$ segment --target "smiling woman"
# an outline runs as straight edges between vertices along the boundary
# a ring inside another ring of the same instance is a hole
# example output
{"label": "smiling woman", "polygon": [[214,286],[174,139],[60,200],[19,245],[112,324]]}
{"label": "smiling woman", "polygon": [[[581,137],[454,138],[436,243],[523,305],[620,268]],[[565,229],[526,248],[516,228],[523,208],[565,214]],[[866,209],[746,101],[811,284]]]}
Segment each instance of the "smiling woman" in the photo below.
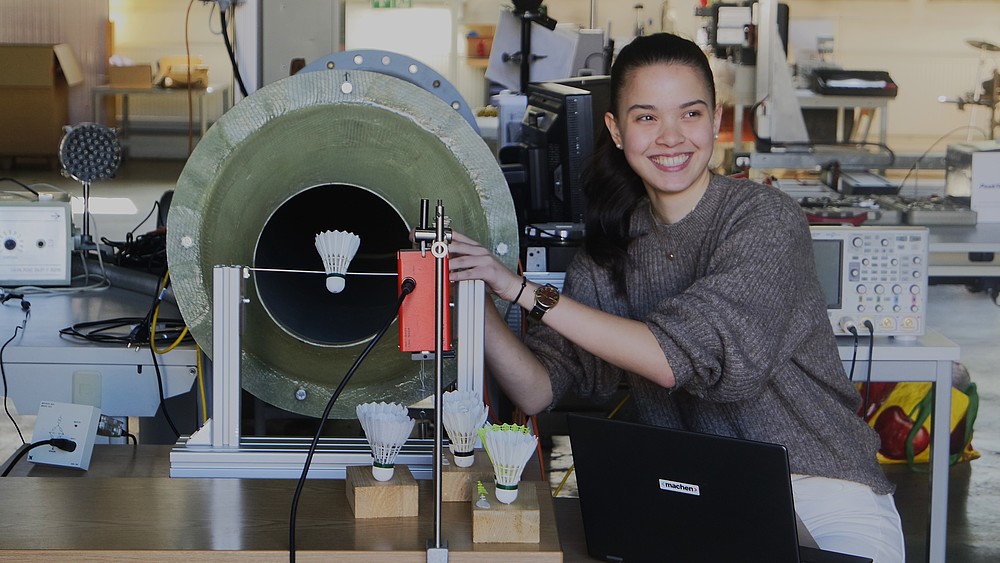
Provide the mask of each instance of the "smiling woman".
{"label": "smiling woman", "polygon": [[[587,197],[585,245],[567,269],[562,295],[529,281],[522,292],[522,279],[505,268],[485,247],[456,232],[451,248],[451,280],[482,279],[493,293],[526,309],[536,320],[523,342],[510,332],[495,309],[488,308],[486,365],[511,399],[528,414],[550,408],[569,391],[604,402],[624,386],[630,390],[637,418],[643,423],[784,445],[788,452],[798,512],[821,548],[871,557],[878,561],[903,561],[903,538],[891,486],[875,459],[878,437],[855,413],[860,398],[842,367],[814,265],[809,227],[796,200],[779,191],[753,182],[714,175],[707,169],[721,117],[706,56],[696,44],[668,33],[639,37],[622,49],[611,68],[611,110],[606,120],[610,135],[600,138],[583,186]],[[843,501],[843,490],[852,490],[864,502]],[[772,310],[792,311],[776,318]]]}
{"label": "smiling woman", "polygon": [[672,65],[658,65],[642,72],[632,73],[615,103],[614,113],[606,116],[607,126],[616,145],[624,154],[630,166],[641,177],[654,214],[661,223],[674,223],[688,214],[708,187],[710,175],[708,166],[721,121],[722,107],[714,105],[714,97],[704,78],[691,66],[679,63]]}

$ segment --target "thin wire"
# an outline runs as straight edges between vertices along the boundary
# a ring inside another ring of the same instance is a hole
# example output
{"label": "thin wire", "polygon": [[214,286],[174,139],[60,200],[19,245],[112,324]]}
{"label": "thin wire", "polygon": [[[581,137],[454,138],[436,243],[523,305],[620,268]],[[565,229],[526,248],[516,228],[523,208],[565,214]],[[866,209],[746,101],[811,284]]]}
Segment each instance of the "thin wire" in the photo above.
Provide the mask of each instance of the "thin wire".
{"label": "thin wire", "polygon": [[160,405],[164,418],[168,424],[175,436],[179,438],[181,434],[177,428],[169,414],[165,400],[165,396],[163,387],[163,379],[152,343],[150,343],[150,348],[152,361],[157,380]]}
{"label": "thin wire", "polygon": [[193,132],[194,128],[193,105],[193,92],[192,79],[191,58],[189,34],[189,24],[191,9],[196,0],[190,0],[185,17],[185,33],[184,37],[186,53],[187,89],[188,115],[188,155],[190,156],[193,151]]}
{"label": "thin wire", "polygon": [[[155,341],[155,328],[157,324],[158,313],[163,299],[157,299],[153,309],[153,313],[149,328],[150,332],[150,346],[154,353],[162,355],[171,351],[177,347],[184,340],[188,333],[188,327],[185,325],[183,329],[174,341],[165,349],[161,350],[156,348]],[[160,286],[157,291],[157,295],[162,295],[166,288],[169,282],[169,271],[164,274]]]}
{"label": "thin wire", "polygon": [[310,445],[293,497],[289,525],[289,563],[295,563],[295,533],[298,503],[307,478],[308,472],[314,455],[319,443],[324,425],[334,404],[358,368],[377,343],[379,342],[396,318],[405,298],[411,293],[412,289],[401,294],[396,302],[393,314],[368,344],[355,361],[331,396],[320,418],[317,430]]}
{"label": "thin wire", "polygon": [[866,320],[865,325],[869,333],[868,357],[865,386],[866,390],[864,398],[863,411],[863,419],[867,420],[870,401],[871,377],[873,356],[874,338],[874,326],[871,322]]}
{"label": "thin wire", "polygon": [[12,336],[0,348],[0,377],[2,377],[3,389],[3,396],[4,410],[14,426],[23,445],[26,443],[19,427],[15,419],[10,412],[8,406],[8,391],[6,375],[4,368],[3,357],[3,353],[6,348],[17,336],[19,330],[24,330],[28,319],[30,315],[30,311],[25,311],[25,317],[21,324],[17,325]]}
{"label": "thin wire", "polygon": [[[538,455],[540,472],[541,478],[543,481],[547,481],[545,464],[542,452],[541,440],[536,440],[536,450]],[[532,415],[527,418],[536,437],[541,434],[538,427],[536,415]]]}
{"label": "thin wire", "polygon": [[[321,274],[326,275],[326,271],[316,270],[304,270],[288,269],[270,268],[248,267],[247,269],[251,271],[287,273]],[[347,271],[344,275],[365,276],[398,276],[398,272],[355,272]]]}
{"label": "thin wire", "polygon": [[[220,22],[225,45],[228,53],[233,70],[234,77],[239,87],[240,92],[243,98],[247,97],[248,93],[242,78],[236,59],[234,50],[228,34],[228,24],[226,20],[225,10],[220,9]],[[235,18],[235,9],[234,16]]]}
{"label": "thin wire", "polygon": [[[60,287],[20,286],[9,290],[13,292],[29,295],[43,295],[72,294],[81,293],[89,291],[103,291],[109,289],[112,285],[106,273],[106,268],[100,253],[97,253],[98,262],[100,267],[101,275],[99,276],[100,280],[93,284],[89,284],[91,275],[87,266],[86,254],[83,250],[79,252],[84,273],[71,277],[71,282],[82,279],[89,285],[80,286]],[[96,279],[97,275],[92,276]]]}
{"label": "thin wire", "polygon": [[159,202],[155,200],[149,212],[145,218],[131,230],[129,231],[128,235],[134,235],[135,232],[152,217],[153,213],[157,211],[159,207]]}
{"label": "thin wire", "polygon": [[859,335],[855,328],[853,335],[853,346],[852,357],[849,375],[849,380],[853,382],[859,342]]}
{"label": "thin wire", "polygon": [[26,184],[14,178],[10,177],[0,177],[0,182],[5,181],[9,181],[19,185],[33,194],[37,198],[39,197],[39,193]]}
{"label": "thin wire", "polygon": [[208,421],[207,408],[207,401],[205,389],[205,380],[204,378],[200,346],[196,344],[195,346],[196,356],[196,362],[197,378],[201,402],[202,412],[202,417],[201,422],[203,426]]}
{"label": "thin wire", "polygon": [[[968,129],[979,131],[985,138],[989,138],[987,134],[978,128],[967,126],[959,126],[945,133],[932,143],[916,160],[899,183],[899,187],[902,188],[909,177],[914,171],[918,165],[930,152],[936,145],[949,136],[957,132]],[[914,185],[914,189],[916,189],[916,185]]]}

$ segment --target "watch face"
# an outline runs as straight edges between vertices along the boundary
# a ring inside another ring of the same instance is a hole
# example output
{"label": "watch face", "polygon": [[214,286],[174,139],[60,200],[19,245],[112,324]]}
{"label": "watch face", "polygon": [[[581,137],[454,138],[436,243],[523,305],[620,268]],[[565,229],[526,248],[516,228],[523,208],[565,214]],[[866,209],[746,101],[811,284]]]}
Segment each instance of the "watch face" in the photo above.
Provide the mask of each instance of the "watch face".
{"label": "watch face", "polygon": [[553,307],[558,301],[560,295],[556,287],[549,284],[547,284],[537,289],[535,295],[538,305],[547,309]]}

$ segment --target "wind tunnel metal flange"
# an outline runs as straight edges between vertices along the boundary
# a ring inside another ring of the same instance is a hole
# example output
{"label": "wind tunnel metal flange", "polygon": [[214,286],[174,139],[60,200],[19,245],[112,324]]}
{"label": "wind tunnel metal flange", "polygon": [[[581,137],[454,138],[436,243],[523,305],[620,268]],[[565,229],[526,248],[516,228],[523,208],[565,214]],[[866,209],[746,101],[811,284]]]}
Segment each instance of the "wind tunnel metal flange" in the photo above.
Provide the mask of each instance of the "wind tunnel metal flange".
{"label": "wind tunnel metal flange", "polygon": [[[396,250],[411,247],[407,234],[419,219],[420,199],[441,200],[452,227],[495,249],[507,249],[500,258],[513,271],[518,256],[516,216],[505,179],[489,148],[459,113],[423,88],[384,74],[356,70],[301,73],[272,84],[239,102],[214,125],[196,147],[179,178],[168,215],[167,254],[173,289],[184,320],[207,355],[212,356],[212,268],[217,265],[243,265],[263,269],[322,271],[322,263],[312,240],[321,230],[350,230],[363,240],[348,272],[392,273],[388,276],[348,275],[346,290],[335,295],[325,291],[325,277],[319,274],[254,271],[247,284],[241,367],[242,387],[268,404],[303,415],[320,416],[331,394],[380,327],[388,320],[396,300]],[[357,403],[385,400],[411,404],[433,393],[433,361],[424,366],[398,351],[398,327],[394,325],[362,364],[330,413],[332,418],[353,418]],[[455,376],[454,362],[446,362],[446,378]]]}

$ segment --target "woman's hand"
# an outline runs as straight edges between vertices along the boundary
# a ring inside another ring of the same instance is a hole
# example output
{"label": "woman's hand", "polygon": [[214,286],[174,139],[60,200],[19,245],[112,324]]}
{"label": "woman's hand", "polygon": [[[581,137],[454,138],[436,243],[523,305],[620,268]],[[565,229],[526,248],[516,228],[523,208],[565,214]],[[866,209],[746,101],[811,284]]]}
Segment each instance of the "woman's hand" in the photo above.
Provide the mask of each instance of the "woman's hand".
{"label": "woman's hand", "polygon": [[512,301],[521,289],[521,278],[514,274],[505,266],[487,249],[477,242],[466,236],[453,231],[449,251],[450,281],[457,281],[479,279],[485,282],[489,290],[505,300]]}

